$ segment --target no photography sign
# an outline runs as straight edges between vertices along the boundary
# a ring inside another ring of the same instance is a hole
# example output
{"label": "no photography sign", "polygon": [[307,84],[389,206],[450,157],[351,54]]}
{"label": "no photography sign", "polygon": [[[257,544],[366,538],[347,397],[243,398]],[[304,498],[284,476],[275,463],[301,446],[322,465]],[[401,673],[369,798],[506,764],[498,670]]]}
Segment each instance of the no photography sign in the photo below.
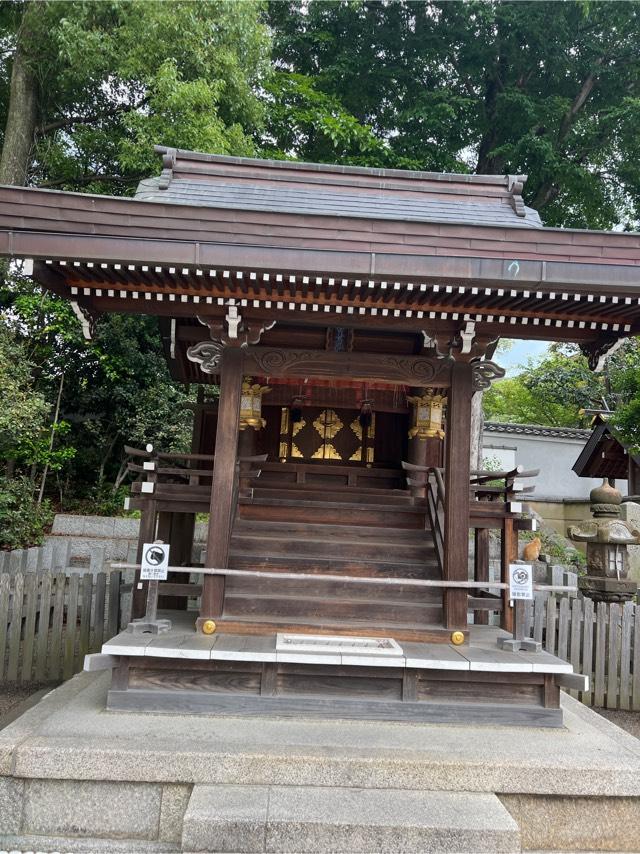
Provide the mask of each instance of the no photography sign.
{"label": "no photography sign", "polygon": [[533,572],[531,564],[509,564],[509,596],[511,600],[529,600],[533,599]]}
{"label": "no photography sign", "polygon": [[168,575],[169,551],[169,544],[147,543],[143,545],[140,579],[160,581],[166,580]]}

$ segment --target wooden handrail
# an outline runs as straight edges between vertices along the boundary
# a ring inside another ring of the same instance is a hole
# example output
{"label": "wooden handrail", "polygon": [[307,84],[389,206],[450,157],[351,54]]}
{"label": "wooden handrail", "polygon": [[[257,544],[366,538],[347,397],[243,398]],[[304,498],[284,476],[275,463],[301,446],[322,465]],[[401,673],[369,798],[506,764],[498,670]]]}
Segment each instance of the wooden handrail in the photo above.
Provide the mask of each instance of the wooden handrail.
{"label": "wooden handrail", "polygon": [[[340,575],[319,573],[269,572],[254,570],[244,570],[224,568],[169,566],[167,572],[190,573],[198,573],[202,575],[209,575],[263,578],[261,579],[297,580],[313,578],[315,580],[338,581],[356,584],[377,584],[389,586],[405,586],[462,589],[506,589],[510,585],[500,582],[450,581],[442,579],[421,579]],[[574,586],[562,585],[533,585],[535,591],[576,592],[578,588]],[[115,562],[110,564],[112,569],[140,569],[140,564]]]}

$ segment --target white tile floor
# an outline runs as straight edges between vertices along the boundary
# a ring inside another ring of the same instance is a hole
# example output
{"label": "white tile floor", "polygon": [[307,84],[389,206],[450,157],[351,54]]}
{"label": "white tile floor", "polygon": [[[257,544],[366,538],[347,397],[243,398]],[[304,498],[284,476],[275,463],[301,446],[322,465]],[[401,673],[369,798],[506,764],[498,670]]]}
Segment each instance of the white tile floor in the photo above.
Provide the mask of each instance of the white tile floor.
{"label": "white tile floor", "polygon": [[331,650],[296,652],[276,651],[276,635],[267,636],[214,634],[208,637],[195,632],[193,614],[172,612],[173,628],[168,632],[160,635],[121,633],[103,645],[102,652],[110,655],[147,656],[166,658],[323,664],[327,665],[404,667],[415,669],[429,669],[524,673],[573,673],[571,664],[546,652],[514,652],[497,649],[497,637],[504,634],[500,629],[487,626],[471,626],[469,644],[462,645],[398,642],[402,653],[392,658],[354,654],[350,651]]}

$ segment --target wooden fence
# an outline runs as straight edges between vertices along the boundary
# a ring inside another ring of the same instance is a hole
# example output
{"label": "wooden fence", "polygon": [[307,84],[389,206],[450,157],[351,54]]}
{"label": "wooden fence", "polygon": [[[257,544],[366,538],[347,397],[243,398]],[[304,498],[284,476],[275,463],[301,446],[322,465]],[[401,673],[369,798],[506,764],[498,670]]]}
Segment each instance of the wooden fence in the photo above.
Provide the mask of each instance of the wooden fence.
{"label": "wooden fence", "polygon": [[575,671],[590,676],[590,690],[586,692],[570,691],[571,694],[590,706],[627,710],[640,710],[640,607],[634,603],[616,604],[594,603],[591,599],[577,597],[571,598],[539,593],[533,602],[528,603],[525,612],[525,634],[542,642],[544,649],[570,662]]}
{"label": "wooden fence", "polygon": [[100,651],[103,642],[118,633],[120,624],[120,602],[123,585],[120,571],[91,573],[39,572],[0,572],[0,683],[51,683],[67,679],[82,669],[85,654]]}

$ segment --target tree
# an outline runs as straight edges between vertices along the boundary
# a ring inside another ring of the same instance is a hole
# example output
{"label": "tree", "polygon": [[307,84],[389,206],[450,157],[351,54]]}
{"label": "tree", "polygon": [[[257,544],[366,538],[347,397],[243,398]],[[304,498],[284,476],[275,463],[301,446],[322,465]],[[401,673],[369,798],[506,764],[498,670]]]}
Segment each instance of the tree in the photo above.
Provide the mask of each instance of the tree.
{"label": "tree", "polygon": [[612,412],[611,422],[624,442],[637,449],[640,445],[640,338],[631,338],[607,360],[601,374],[590,371],[586,360],[573,345],[552,345],[548,355],[536,363],[530,360],[525,370],[516,376],[497,381],[484,395],[484,413],[488,420],[556,426],[588,427],[593,416],[588,410],[609,408]]}
{"label": "tree", "polygon": [[[385,164],[443,171],[473,171],[492,174],[528,173],[525,200],[539,210],[548,225],[600,228],[637,223],[640,213],[640,142],[636,131],[640,117],[640,7],[637,3],[523,2],[471,0],[465,3],[352,0],[309,2],[270,3],[270,18],[275,31],[275,63],[285,73],[307,76],[316,90],[335,100],[383,144]],[[292,152],[301,157],[324,155],[320,133],[301,137]],[[346,156],[359,157],[357,145]],[[383,159],[377,150],[375,166]]]}
{"label": "tree", "polygon": [[[0,50],[5,61],[0,64],[0,182],[103,193],[132,194],[139,179],[158,172],[154,143],[235,155],[255,154],[254,136],[263,123],[264,104],[258,94],[268,68],[269,33],[261,18],[261,3],[214,0],[206,3],[111,0],[60,3],[47,0],[0,3]],[[16,480],[23,474],[34,482],[48,465],[60,503],[90,497],[110,504],[122,475],[122,443],[154,441],[169,449],[185,449],[190,417],[184,406],[190,392],[170,379],[155,320],[144,317],[100,317],[93,342],[85,342],[69,303],[36,287],[30,280],[5,267],[0,297],[2,316],[21,343],[22,385],[34,401],[46,401],[45,409],[53,415],[60,394],[60,412],[53,433],[50,422],[26,437],[35,443],[24,456],[16,456]]]}
{"label": "tree", "polygon": [[255,93],[268,67],[268,33],[260,18],[260,3],[213,0],[206,3],[117,0],[60,3],[47,0],[3,3],[0,19],[0,43],[12,57],[5,67],[0,109],[6,116],[0,172],[0,183],[26,183],[96,192],[125,192],[157,168],[153,152],[153,143],[192,148],[220,153],[251,154],[254,150],[252,136],[262,121],[262,104]]}

